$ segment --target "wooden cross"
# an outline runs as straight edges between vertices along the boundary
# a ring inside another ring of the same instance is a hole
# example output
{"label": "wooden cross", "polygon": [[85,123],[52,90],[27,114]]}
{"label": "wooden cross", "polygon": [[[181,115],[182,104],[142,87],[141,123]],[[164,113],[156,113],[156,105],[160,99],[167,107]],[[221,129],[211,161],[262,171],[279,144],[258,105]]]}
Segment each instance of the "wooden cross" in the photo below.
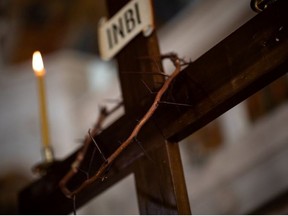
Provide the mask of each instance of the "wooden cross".
{"label": "wooden cross", "polygon": [[[149,153],[150,161],[144,156],[138,161],[134,170],[139,207],[141,214],[191,214],[190,209],[179,151],[178,143],[174,142],[170,142],[165,139],[158,128],[154,126],[149,135],[151,139],[147,141],[149,144],[143,142],[143,146],[159,146]],[[125,108],[127,114],[132,114],[140,108],[147,108],[151,103],[150,93],[141,81],[143,81],[152,89],[159,87],[159,83],[163,85],[164,77],[157,75],[149,75],[149,73],[160,73],[159,68],[162,68],[157,38],[155,32],[150,37],[146,38],[140,34],[120,52],[117,56],[122,92]],[[129,1],[125,0],[116,1],[114,0],[108,0],[108,8],[110,15],[113,15]],[[128,75],[129,72],[138,72],[140,74]]]}
{"label": "wooden cross", "polygon": [[[176,77],[174,83],[168,90],[169,94],[176,102],[192,104],[192,107],[177,107],[165,105],[159,107],[155,114],[142,130],[138,138],[153,162],[151,162],[136,144],[131,146],[120,155],[111,168],[107,179],[102,182],[95,182],[77,196],[77,207],[81,206],[119,180],[131,173],[135,175],[139,206],[141,214],[190,214],[190,211],[177,142],[189,135],[262,88],[287,72],[288,66],[288,22],[286,10],[288,1],[280,0],[252,19],[186,68]],[[142,79],[152,88],[158,88],[157,84],[163,80],[156,76],[146,76],[141,72],[157,72],[161,66],[159,57],[160,55],[155,34],[146,39],[140,35],[136,38],[117,55],[126,114],[105,130],[95,138],[100,147],[106,155],[110,154],[119,146],[118,141],[124,139],[136,124],[135,119],[144,113],[153,98],[145,88],[140,88]],[[64,161],[60,162],[45,176],[30,185],[21,192],[19,198],[20,214],[60,214],[71,213],[73,206],[71,200],[67,199],[59,189],[59,181],[67,171],[74,160],[76,152]],[[127,0],[108,0],[108,7],[111,15],[124,5]],[[123,72],[136,72],[140,72],[132,78]],[[82,179],[76,179],[71,184],[77,186]]]}

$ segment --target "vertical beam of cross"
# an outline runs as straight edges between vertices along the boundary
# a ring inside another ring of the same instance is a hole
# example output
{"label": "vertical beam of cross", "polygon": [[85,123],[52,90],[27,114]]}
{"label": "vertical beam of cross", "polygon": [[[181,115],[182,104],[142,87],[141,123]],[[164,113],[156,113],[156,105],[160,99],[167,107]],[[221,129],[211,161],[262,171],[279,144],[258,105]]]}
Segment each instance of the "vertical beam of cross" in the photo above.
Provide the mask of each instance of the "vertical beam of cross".
{"label": "vertical beam of cross", "polygon": [[148,153],[152,160],[144,156],[138,163],[135,172],[136,187],[138,195],[138,200],[140,212],[142,214],[191,214],[183,171],[179,150],[178,143],[172,143],[163,141],[163,137],[158,135],[158,136],[154,138],[152,142],[159,142],[163,143],[160,147]]}
{"label": "vertical beam of cross", "polygon": [[[152,136],[149,146],[157,145],[161,144],[159,148],[153,149],[153,153],[148,151],[149,159],[144,156],[138,161],[135,167],[135,178],[140,214],[191,214],[190,209],[180,156],[178,143],[170,143],[162,136],[160,131],[154,130]],[[145,108],[149,107],[149,92],[143,84],[143,82],[152,89],[158,89],[164,81],[163,77],[156,75],[146,75],[149,73],[160,73],[159,68],[162,68],[160,57],[160,52],[155,31],[152,35],[146,38],[140,34],[124,48],[122,49],[116,57],[118,61],[119,75],[126,114],[132,113],[140,107]],[[109,14],[112,16],[129,1],[127,0],[107,0]],[[147,144],[142,143],[144,147]]]}

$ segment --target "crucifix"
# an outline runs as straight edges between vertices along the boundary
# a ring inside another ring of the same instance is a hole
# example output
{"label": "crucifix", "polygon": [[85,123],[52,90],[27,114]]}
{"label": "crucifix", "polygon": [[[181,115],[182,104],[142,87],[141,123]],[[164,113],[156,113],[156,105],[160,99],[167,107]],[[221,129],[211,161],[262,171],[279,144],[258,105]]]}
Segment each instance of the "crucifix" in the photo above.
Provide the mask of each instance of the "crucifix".
{"label": "crucifix", "polygon": [[[288,2],[283,0],[276,3],[255,17],[179,73],[167,90],[166,99],[176,103],[187,104],[192,106],[180,106],[168,104],[160,104],[153,116],[143,127],[137,136],[137,140],[141,143],[141,149],[136,142],[132,144],[119,155],[110,168],[106,178],[94,182],[77,194],[76,201],[76,208],[81,206],[116,182],[129,174],[134,173],[140,213],[145,214],[190,214],[190,209],[177,142],[194,132],[263,87],[287,72],[288,64],[288,36],[287,32],[288,26],[286,9]],[[154,96],[147,90],[142,81],[155,92],[165,83],[163,76],[157,74],[162,67],[155,31],[150,37],[139,35],[124,48],[120,52],[117,56],[121,86],[125,109],[125,115],[99,134],[94,137],[95,141],[105,156],[110,155],[119,147],[119,141],[123,141],[130,133],[137,124],[137,119],[142,116],[152,103]],[[66,159],[56,164],[46,175],[23,190],[19,195],[20,212],[28,214],[59,214],[70,213],[73,208],[71,200],[66,198],[59,187],[59,183],[77,156],[77,151]],[[114,15],[128,0],[108,0],[108,8],[110,15]],[[77,187],[84,179],[78,176],[71,180],[70,187]],[[95,169],[99,166],[99,161],[94,161],[92,165]],[[89,161],[82,166],[89,167]]]}

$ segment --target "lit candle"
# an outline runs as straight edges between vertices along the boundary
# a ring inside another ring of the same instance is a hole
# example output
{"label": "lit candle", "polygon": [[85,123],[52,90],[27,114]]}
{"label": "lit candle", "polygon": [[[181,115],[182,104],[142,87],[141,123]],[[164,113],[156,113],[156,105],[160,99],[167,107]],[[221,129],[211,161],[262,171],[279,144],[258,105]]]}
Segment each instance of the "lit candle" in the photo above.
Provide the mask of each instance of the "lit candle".
{"label": "lit candle", "polygon": [[46,101],[45,86],[45,82],[44,78],[45,76],[45,70],[40,52],[36,50],[33,54],[32,66],[38,82],[39,102],[39,109],[41,121],[42,140],[43,146],[43,151],[46,162],[52,162],[54,158],[53,157],[53,151],[51,146],[50,143],[49,131],[47,114]]}

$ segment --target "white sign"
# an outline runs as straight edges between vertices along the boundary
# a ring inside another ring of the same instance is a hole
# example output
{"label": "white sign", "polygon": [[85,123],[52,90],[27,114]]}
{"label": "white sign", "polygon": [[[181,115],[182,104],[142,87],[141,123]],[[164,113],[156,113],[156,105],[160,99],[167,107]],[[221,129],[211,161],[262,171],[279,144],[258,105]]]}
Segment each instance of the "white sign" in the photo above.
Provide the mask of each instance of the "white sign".
{"label": "white sign", "polygon": [[98,37],[99,49],[101,58],[106,60],[110,59],[115,55],[130,41],[137,35],[141,32],[143,32],[144,36],[149,36],[152,32],[154,28],[154,22],[152,10],[152,5],[151,0],[132,0],[126,5],[116,14],[108,21],[104,18],[102,18],[99,24],[98,33]]}

